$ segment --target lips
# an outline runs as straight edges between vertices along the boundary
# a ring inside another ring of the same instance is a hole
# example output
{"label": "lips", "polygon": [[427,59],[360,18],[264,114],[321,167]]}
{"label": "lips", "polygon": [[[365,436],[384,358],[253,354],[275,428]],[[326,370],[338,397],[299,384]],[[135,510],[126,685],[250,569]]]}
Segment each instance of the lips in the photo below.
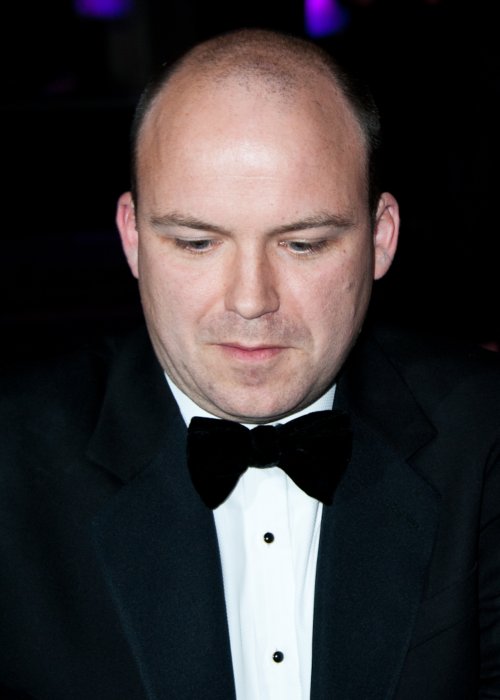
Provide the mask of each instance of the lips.
{"label": "lips", "polygon": [[276,357],[283,352],[286,348],[282,346],[245,346],[238,344],[227,343],[218,345],[219,348],[228,356],[237,360],[255,362],[260,362],[272,359]]}

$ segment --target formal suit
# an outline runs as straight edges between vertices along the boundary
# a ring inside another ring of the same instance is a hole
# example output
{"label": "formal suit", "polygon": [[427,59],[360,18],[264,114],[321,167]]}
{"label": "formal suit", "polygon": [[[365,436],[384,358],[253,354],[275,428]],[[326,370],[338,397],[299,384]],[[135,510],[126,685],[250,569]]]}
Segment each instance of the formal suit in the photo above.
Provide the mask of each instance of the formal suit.
{"label": "formal suit", "polygon": [[[0,540],[0,683],[4,697],[55,700],[232,699],[234,691],[220,562],[213,517],[192,487],[185,462],[186,429],[144,332],[140,331],[123,343],[56,362],[52,367],[11,376],[2,389],[1,519]],[[333,506],[324,508],[316,581],[311,698],[315,700],[458,700],[468,698],[500,698],[500,371],[496,356],[485,353],[462,353],[387,331],[375,334],[365,331],[338,378],[335,404],[351,414],[354,438],[353,458],[336,492]]]}

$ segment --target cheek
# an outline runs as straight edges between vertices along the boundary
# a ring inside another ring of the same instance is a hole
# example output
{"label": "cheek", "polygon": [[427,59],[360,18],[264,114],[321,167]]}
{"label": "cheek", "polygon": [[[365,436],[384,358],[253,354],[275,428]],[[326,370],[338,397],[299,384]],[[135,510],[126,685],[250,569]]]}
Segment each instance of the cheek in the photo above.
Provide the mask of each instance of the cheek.
{"label": "cheek", "polygon": [[372,283],[369,262],[359,265],[340,265],[335,269],[317,278],[308,288],[307,298],[309,302],[307,306],[303,305],[304,318],[314,320],[319,332],[323,335],[337,335],[342,331],[349,334],[353,324],[357,324],[358,319],[364,316],[370,295]]}
{"label": "cheek", "polygon": [[202,270],[193,270],[191,266],[180,265],[161,250],[146,250],[139,260],[139,283],[142,301],[146,312],[163,325],[169,323],[171,333],[184,329],[204,316],[213,305],[217,294],[211,275]]}

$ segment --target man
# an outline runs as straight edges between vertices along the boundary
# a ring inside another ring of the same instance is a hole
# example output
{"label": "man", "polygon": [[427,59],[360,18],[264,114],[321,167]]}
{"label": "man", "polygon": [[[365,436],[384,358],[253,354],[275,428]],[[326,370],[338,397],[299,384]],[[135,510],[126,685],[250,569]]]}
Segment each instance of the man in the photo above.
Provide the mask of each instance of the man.
{"label": "man", "polygon": [[[6,697],[65,698],[345,699],[447,700],[500,697],[500,370],[495,360],[478,352],[462,353],[394,333],[363,328],[373,280],[386,274],[396,249],[399,221],[395,197],[378,192],[371,175],[379,124],[374,106],[325,55],[305,42],[268,32],[242,31],[219,37],[196,47],[146,91],[136,116],[133,191],[119,198],[117,221],[127,260],[139,283],[149,338],[140,333],[126,341],[11,381],[5,388],[2,533],[2,607],[0,676]],[[300,432],[305,438],[323,421],[334,424],[299,469],[285,473],[289,444]],[[253,453],[234,477],[228,477],[242,445]],[[216,452],[192,442],[199,427]],[[276,458],[259,457],[266,443],[272,443]],[[209,436],[209,427],[225,431],[227,442]],[[191,475],[186,462],[187,424]],[[277,432],[255,424],[279,424]]]}

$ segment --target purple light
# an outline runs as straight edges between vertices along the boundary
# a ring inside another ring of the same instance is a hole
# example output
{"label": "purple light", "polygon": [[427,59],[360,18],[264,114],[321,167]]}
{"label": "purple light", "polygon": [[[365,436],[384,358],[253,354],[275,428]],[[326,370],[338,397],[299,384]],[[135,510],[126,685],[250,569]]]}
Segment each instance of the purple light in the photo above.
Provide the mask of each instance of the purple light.
{"label": "purple light", "polygon": [[132,9],[133,0],[74,0],[74,7],[77,14],[86,17],[96,19],[119,19],[128,15]]}
{"label": "purple light", "polygon": [[305,25],[307,34],[311,37],[320,37],[325,36],[339,32],[347,25],[349,18],[347,10],[341,6],[338,0],[305,0],[304,11],[305,9]]}

